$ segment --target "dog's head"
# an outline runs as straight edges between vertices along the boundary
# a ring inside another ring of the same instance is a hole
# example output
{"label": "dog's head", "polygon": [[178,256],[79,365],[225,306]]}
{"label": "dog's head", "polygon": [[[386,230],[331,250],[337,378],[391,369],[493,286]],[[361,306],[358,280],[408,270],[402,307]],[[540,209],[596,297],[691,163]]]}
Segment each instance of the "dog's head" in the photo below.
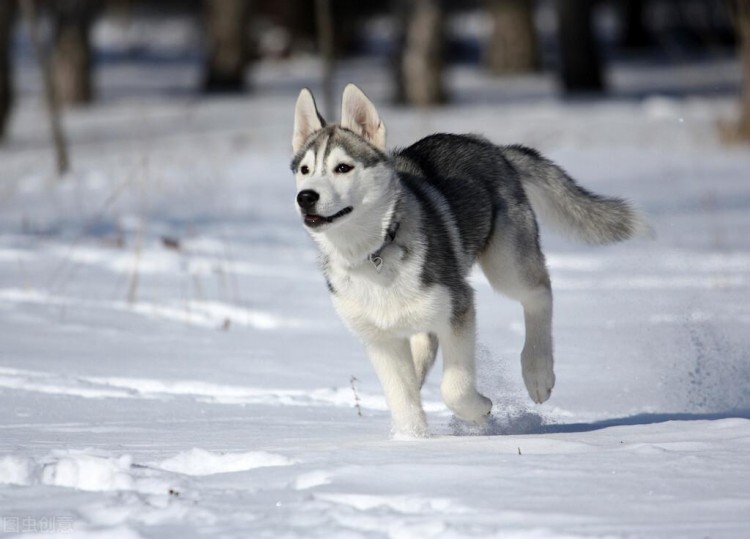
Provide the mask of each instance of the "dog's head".
{"label": "dog's head", "polygon": [[306,225],[311,231],[318,232],[329,230],[374,208],[388,195],[390,187],[390,175],[389,160],[385,152],[385,128],[374,106],[361,90],[350,83],[344,90],[342,100],[342,116],[340,125],[327,125],[317,110],[312,93],[307,89],[301,90],[296,105],[292,144],[295,155],[291,166],[296,178],[297,189],[296,204]]}

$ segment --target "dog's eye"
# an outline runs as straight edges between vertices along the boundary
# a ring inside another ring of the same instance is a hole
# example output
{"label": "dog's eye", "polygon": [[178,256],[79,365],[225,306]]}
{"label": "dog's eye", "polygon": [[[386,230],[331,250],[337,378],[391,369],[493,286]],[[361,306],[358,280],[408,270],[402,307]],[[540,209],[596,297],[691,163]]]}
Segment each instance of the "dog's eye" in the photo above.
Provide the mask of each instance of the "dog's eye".
{"label": "dog's eye", "polygon": [[347,164],[341,163],[335,167],[334,173],[344,174],[347,173],[353,169],[353,167]]}
{"label": "dog's eye", "polygon": [[300,167],[300,173],[304,175],[307,175],[309,172],[309,167],[306,165],[304,165]]}

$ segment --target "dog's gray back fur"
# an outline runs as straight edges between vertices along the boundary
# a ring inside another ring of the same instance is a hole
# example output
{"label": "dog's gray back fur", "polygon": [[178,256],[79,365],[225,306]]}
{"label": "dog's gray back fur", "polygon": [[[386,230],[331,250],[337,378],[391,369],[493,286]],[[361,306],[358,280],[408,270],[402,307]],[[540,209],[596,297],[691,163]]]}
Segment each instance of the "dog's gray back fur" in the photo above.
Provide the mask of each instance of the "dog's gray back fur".
{"label": "dog's gray back fur", "polygon": [[426,184],[438,191],[447,202],[451,215],[459,230],[464,255],[474,258],[482,251],[492,232],[494,218],[507,200],[523,196],[518,178],[497,147],[477,137],[445,134],[437,134],[424,138],[410,147],[394,152],[395,165],[405,186],[421,200],[426,199],[425,192]]}
{"label": "dog's gray back fur", "polygon": [[[517,205],[528,205],[518,174],[503,156],[500,148],[479,137],[467,135],[437,134],[427,137],[406,148],[393,152],[393,161],[403,187],[423,207],[421,229],[427,241],[427,254],[423,269],[423,285],[437,283],[447,286],[454,294],[454,316],[460,315],[461,305],[456,299],[466,293],[464,277],[491,238],[498,213],[511,211]],[[461,252],[455,253],[452,243],[446,240],[450,237],[449,228],[453,222],[457,226]],[[447,207],[435,207],[435,191],[445,202]]]}
{"label": "dog's gray back fur", "polygon": [[[551,221],[564,232],[590,243],[603,244],[624,240],[646,230],[637,213],[623,200],[594,194],[576,184],[562,169],[532,149],[520,145],[496,146],[482,137],[471,135],[436,134],[427,137],[408,147],[394,151],[393,160],[403,186],[416,197],[427,210],[423,228],[429,243],[430,267],[425,269],[425,282],[436,280],[443,282],[448,279],[433,274],[441,269],[431,261],[449,261],[453,258],[445,241],[445,219],[454,220],[459,230],[464,256],[473,261],[483,251],[494,231],[494,226],[500,216],[509,217],[514,224],[523,224],[530,204],[536,214]],[[432,206],[428,192],[431,188],[439,192],[448,204],[450,215],[439,215]],[[536,224],[531,233],[538,243]],[[447,273],[455,270],[455,266],[443,269]],[[539,245],[527,246],[536,250]]]}

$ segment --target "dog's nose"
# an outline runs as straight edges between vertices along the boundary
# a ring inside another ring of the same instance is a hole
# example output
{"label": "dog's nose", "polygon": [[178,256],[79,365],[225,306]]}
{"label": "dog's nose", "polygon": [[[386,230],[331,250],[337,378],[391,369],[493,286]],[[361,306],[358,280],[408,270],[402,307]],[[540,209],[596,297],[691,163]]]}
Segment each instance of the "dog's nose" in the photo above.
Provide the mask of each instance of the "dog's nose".
{"label": "dog's nose", "polygon": [[303,209],[307,210],[311,209],[320,198],[318,193],[314,190],[306,189],[307,190],[300,191],[297,196],[297,202],[299,206]]}

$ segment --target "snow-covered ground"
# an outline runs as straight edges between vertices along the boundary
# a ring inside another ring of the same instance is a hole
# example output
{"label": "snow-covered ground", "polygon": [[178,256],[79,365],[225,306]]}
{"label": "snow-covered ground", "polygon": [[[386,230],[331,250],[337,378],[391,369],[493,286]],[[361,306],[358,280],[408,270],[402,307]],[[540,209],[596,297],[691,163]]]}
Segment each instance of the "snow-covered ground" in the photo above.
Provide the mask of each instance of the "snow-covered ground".
{"label": "snow-covered ground", "polygon": [[605,248],[582,247],[543,231],[556,298],[557,386],[549,403],[533,406],[522,386],[519,358],[524,330],[519,306],[494,294],[478,274],[480,388],[495,401],[492,424],[480,432],[452,419],[439,398],[439,364],[423,392],[433,437],[425,440],[391,440],[385,400],[363,350],[337,319],[315,264],[315,252],[293,209],[294,184],[288,170],[293,102],[301,85],[315,85],[316,64],[303,61],[259,67],[253,96],[204,100],[171,89],[198,81],[196,69],[185,65],[113,65],[99,72],[102,100],[92,108],[66,114],[75,171],[60,183],[54,178],[39,95],[29,65],[19,81],[22,92],[8,142],[0,151],[0,532],[77,537],[386,537],[395,538],[514,537],[748,537],[750,517],[750,151],[723,147],[716,141],[716,119],[733,117],[735,103],[726,97],[636,99],[628,94],[632,80],[690,82],[709,76],[737,81],[733,62],[670,72],[620,69],[612,75],[618,100],[561,102],[547,76],[493,81],[460,67],[450,73],[458,103],[440,110],[416,111],[388,107],[383,72],[370,62],[342,66],[340,83],[353,79],[371,94],[389,128],[390,145],[402,145],[435,131],[481,132],[499,143],[522,142],[539,148],[594,191],[628,197],[646,211],[658,237]]}

